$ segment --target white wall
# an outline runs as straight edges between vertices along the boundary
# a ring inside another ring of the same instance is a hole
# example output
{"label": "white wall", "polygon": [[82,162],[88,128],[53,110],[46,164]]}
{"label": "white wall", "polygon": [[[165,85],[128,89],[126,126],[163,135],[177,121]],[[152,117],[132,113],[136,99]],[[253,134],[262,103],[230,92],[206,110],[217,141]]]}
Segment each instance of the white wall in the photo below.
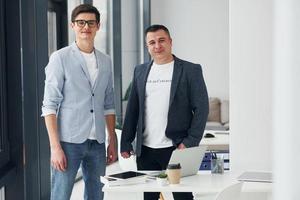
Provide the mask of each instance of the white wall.
{"label": "white wall", "polygon": [[236,170],[271,170],[272,166],[272,114],[271,108],[273,100],[272,95],[272,39],[273,35],[272,28],[272,0],[230,0],[230,97],[230,155],[231,169]]}
{"label": "white wall", "polygon": [[219,97],[222,99],[229,99],[229,18],[229,6],[228,0],[151,0],[151,24],[163,24],[167,26],[173,39],[173,52],[180,58],[201,64],[203,68],[203,72],[207,86],[209,95]]}

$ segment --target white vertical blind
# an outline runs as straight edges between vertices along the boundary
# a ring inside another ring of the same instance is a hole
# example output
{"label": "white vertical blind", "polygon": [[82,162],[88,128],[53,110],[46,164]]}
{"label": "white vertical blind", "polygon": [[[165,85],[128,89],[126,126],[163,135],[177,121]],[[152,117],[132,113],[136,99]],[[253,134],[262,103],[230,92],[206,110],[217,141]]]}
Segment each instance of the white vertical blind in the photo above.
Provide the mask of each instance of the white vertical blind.
{"label": "white vertical blind", "polygon": [[300,95],[299,91],[300,81],[300,59],[299,55],[300,49],[300,41],[299,37],[300,33],[300,0],[274,0],[274,7],[274,85],[273,89],[275,101],[273,105],[274,115],[273,125],[274,133],[274,149],[273,154],[275,178],[274,179],[274,200],[291,199],[299,199],[300,193],[299,186],[300,174],[299,172],[300,158],[299,154],[300,150],[300,136],[299,132],[300,110]]}

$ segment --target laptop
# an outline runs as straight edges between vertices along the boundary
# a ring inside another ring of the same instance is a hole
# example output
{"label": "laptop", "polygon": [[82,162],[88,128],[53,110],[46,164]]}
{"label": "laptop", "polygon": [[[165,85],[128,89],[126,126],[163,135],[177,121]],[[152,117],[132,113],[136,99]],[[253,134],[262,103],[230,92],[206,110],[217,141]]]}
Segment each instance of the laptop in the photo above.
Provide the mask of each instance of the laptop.
{"label": "laptop", "polygon": [[197,174],[204,156],[207,148],[207,146],[205,146],[201,145],[201,146],[192,147],[179,150],[179,149],[174,150],[172,154],[170,159],[169,164],[176,164],[180,163],[181,167],[181,177],[184,177],[193,175]]}

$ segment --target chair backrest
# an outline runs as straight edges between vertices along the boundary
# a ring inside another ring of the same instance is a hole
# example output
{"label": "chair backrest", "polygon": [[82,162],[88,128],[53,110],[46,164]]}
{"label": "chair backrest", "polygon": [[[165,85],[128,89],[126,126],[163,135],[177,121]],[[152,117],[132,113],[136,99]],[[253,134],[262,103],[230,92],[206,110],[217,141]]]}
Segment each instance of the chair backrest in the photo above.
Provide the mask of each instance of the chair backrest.
{"label": "chair backrest", "polygon": [[241,191],[243,183],[241,182],[234,184],[227,187],[219,193],[217,195],[215,200],[236,200],[240,199]]}
{"label": "chair backrest", "polygon": [[120,148],[121,142],[121,130],[117,130],[116,128],[116,132],[118,143],[118,158],[119,164],[121,169],[125,171],[137,171],[136,158],[136,157],[137,156],[133,155],[129,158],[125,159],[121,156]]}

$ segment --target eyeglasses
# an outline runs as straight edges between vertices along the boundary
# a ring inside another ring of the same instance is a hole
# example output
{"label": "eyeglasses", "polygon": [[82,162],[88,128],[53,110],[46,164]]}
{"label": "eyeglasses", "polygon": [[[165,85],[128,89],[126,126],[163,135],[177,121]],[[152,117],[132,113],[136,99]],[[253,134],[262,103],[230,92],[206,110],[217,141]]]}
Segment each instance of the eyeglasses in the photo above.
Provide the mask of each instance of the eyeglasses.
{"label": "eyeglasses", "polygon": [[97,20],[74,20],[73,23],[76,22],[77,26],[81,28],[85,27],[86,24],[88,24],[88,27],[92,28],[96,27],[97,23],[98,25]]}

